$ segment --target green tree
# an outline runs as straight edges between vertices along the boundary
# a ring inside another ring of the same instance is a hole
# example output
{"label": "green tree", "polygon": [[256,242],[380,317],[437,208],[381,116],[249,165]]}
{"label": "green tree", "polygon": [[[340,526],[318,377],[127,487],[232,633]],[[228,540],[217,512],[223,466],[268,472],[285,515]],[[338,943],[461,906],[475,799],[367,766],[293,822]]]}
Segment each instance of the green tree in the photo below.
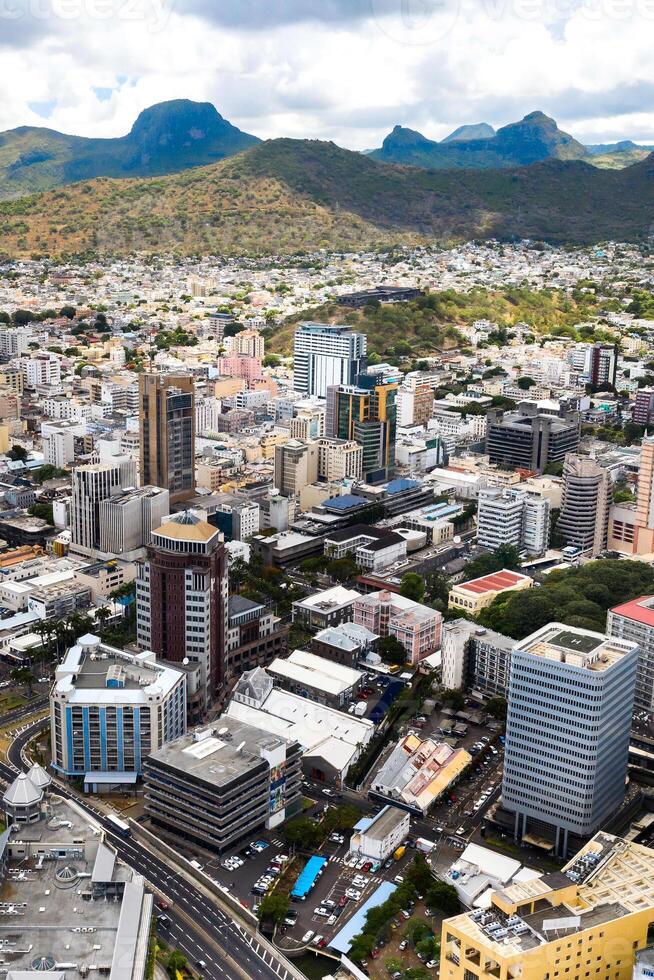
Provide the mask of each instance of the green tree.
{"label": "green tree", "polygon": [[281,363],[281,357],[275,354],[270,353],[265,355],[263,359],[263,366],[266,367],[277,368]]}
{"label": "green tree", "polygon": [[502,545],[493,552],[483,554],[469,562],[464,568],[464,579],[469,580],[496,572],[502,569],[516,570],[520,568],[520,557],[518,549],[512,545]]}
{"label": "green tree", "polygon": [[30,668],[25,666],[21,666],[15,667],[10,671],[10,678],[17,684],[25,688],[28,697],[31,697],[33,692],[33,684],[35,680],[34,674]]}
{"label": "green tree", "polygon": [[11,318],[13,323],[18,326],[24,326],[36,319],[36,314],[30,310],[17,309],[12,314]]}
{"label": "green tree", "polygon": [[446,606],[448,601],[450,586],[450,579],[445,573],[438,571],[434,571],[428,573],[425,579],[425,589],[426,599],[431,603],[440,603]]}
{"label": "green tree", "polygon": [[460,902],[455,889],[453,886],[441,881],[435,881],[430,888],[425,897],[426,904],[428,908],[441,911],[445,917],[453,916],[459,913],[461,908]]}
{"label": "green tree", "polygon": [[61,308],[59,312],[59,316],[71,320],[75,319],[76,312],[76,308],[70,305],[66,305]]}
{"label": "green tree", "polygon": [[183,953],[179,950],[176,949],[171,951],[166,960],[166,969],[172,980],[176,980],[177,973],[184,975],[188,970],[188,964],[187,959]]}
{"label": "green tree", "polygon": [[271,921],[276,925],[282,924],[289,910],[289,896],[276,890],[263,898],[257,912],[260,922]]}
{"label": "green tree", "polygon": [[46,503],[34,503],[29,509],[29,513],[33,516],[38,517],[47,522],[48,524],[53,525],[54,521],[53,516],[53,508],[52,504]]}
{"label": "green tree", "polygon": [[399,640],[394,636],[389,635],[377,641],[377,651],[385,663],[395,665],[404,665],[407,661],[407,651]]}
{"label": "green tree", "polygon": [[308,850],[316,847],[322,841],[323,833],[319,825],[314,820],[309,817],[298,817],[285,824],[282,831],[283,835],[288,843],[296,846],[304,850]]}
{"label": "green tree", "polygon": [[528,376],[523,376],[517,379],[517,386],[523,390],[527,390],[536,384],[536,381],[532,378]]}
{"label": "green tree", "polygon": [[507,702],[504,698],[497,696],[489,699],[485,706],[487,713],[497,720],[504,720],[507,715],[507,711],[508,707]]}
{"label": "green tree", "polygon": [[326,572],[330,577],[338,582],[343,583],[352,579],[359,573],[359,568],[355,561],[347,557],[330,561],[326,568]]}
{"label": "green tree", "polygon": [[465,705],[465,698],[461,691],[456,689],[446,689],[440,692],[440,698],[442,703],[457,711],[462,709]]}
{"label": "green tree", "polygon": [[403,575],[400,585],[400,594],[405,597],[420,603],[423,601],[425,594],[425,580],[423,576],[413,572],[408,572]]}
{"label": "green tree", "polygon": [[13,444],[6,455],[13,461],[19,461],[24,462],[28,457],[28,451],[23,447],[17,444]]}

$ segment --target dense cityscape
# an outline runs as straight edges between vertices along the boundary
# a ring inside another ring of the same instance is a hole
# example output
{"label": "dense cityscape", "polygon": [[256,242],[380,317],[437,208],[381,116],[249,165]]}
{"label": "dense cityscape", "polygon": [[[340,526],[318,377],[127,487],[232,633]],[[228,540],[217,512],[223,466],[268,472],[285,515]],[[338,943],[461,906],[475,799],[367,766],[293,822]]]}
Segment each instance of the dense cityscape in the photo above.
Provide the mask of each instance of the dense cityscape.
{"label": "dense cityscape", "polygon": [[0,269],[0,777],[4,781],[0,950],[8,980],[25,980],[44,970],[71,977],[98,970],[117,980],[171,976],[352,979],[650,977],[654,960],[654,266],[650,246],[608,242],[590,247],[494,241],[271,257],[5,259]]}

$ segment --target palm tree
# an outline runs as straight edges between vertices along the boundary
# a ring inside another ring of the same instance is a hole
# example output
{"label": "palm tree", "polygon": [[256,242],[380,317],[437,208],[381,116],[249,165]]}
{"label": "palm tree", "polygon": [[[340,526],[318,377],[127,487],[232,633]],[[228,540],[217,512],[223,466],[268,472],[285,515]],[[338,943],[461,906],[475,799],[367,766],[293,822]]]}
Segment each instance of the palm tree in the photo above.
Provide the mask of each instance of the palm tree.
{"label": "palm tree", "polygon": [[95,617],[96,621],[99,625],[100,629],[103,630],[106,626],[108,620],[111,614],[109,610],[106,606],[104,606],[97,609]]}

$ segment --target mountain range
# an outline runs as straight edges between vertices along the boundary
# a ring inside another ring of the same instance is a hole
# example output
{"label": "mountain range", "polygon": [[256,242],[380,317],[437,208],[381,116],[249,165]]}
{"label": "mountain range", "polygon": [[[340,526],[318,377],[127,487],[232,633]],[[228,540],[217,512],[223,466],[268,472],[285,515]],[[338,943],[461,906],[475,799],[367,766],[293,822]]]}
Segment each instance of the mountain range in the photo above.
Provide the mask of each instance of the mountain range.
{"label": "mountain range", "polygon": [[[259,137],[243,132],[220,115],[212,104],[178,100],[158,104],[141,112],[128,135],[111,139],[97,139],[68,135],[47,128],[23,127],[0,133],[0,201],[96,177],[147,177],[184,171],[196,167],[209,165],[260,144]],[[441,142],[431,141],[418,132],[397,125],[384,140],[382,147],[367,153],[374,160],[429,169],[492,169],[521,166],[549,159],[585,161],[599,167],[620,168],[644,158],[651,148],[641,147],[630,141],[587,147],[559,129],[555,121],[541,112],[534,112],[496,131],[486,123],[460,126]]]}
{"label": "mountain range", "polygon": [[496,131],[486,123],[460,127],[441,142],[430,140],[418,132],[397,125],[384,140],[381,148],[369,152],[370,156],[379,161],[420,167],[427,169],[452,169],[456,168],[491,169],[526,165],[552,158],[563,160],[585,160],[595,166],[606,168],[619,168],[641,160],[654,148],[639,146],[631,141],[586,147],[568,134],[559,129],[555,121],[540,111],[529,113],[520,121],[503,127]]}
{"label": "mountain range", "polygon": [[258,138],[243,132],[222,117],[213,105],[185,100],[177,100],[155,105],[141,112],[127,136],[110,139],[88,138],[66,135],[50,129],[35,127],[21,127],[0,134],[0,199],[11,198],[98,176],[115,177],[150,176],[180,171],[193,167],[210,164],[249,148],[260,142]]}
{"label": "mountain range", "polygon": [[471,169],[429,170],[380,162],[370,157],[323,141],[277,139],[256,144],[249,149],[214,164],[164,176],[116,180],[103,177],[0,203],[0,250],[10,256],[93,254],[287,254],[321,249],[344,250],[439,241],[444,243],[478,238],[539,239],[559,243],[592,243],[605,240],[649,241],[654,217],[654,154],[623,170],[599,170],[583,160],[547,159],[527,166],[477,170]]}

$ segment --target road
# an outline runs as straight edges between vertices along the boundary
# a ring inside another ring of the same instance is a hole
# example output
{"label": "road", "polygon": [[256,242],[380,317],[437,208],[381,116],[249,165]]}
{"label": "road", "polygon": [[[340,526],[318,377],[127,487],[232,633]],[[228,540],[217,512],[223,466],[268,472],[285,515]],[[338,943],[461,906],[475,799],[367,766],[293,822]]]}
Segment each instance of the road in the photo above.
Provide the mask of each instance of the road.
{"label": "road", "polygon": [[[163,898],[171,907],[166,912],[171,924],[169,929],[160,928],[160,935],[173,946],[181,949],[189,957],[189,962],[209,980],[243,980],[243,976],[263,980],[293,980],[292,974],[259,943],[256,936],[235,923],[230,915],[208,899],[202,890],[133,838],[124,838],[116,834],[102,812],[57,783],[57,792],[62,796],[73,800],[87,811],[102,827],[122,860],[145,878],[157,896]],[[0,777],[10,783],[23,768],[21,753],[27,743],[44,724],[39,722],[22,732],[13,742],[8,751],[9,766],[0,762]],[[206,966],[199,968],[198,960],[205,960]]]}
{"label": "road", "polygon": [[13,709],[5,713],[0,715],[0,727],[5,728],[48,707],[49,703],[48,696],[35,698],[18,708]]}

